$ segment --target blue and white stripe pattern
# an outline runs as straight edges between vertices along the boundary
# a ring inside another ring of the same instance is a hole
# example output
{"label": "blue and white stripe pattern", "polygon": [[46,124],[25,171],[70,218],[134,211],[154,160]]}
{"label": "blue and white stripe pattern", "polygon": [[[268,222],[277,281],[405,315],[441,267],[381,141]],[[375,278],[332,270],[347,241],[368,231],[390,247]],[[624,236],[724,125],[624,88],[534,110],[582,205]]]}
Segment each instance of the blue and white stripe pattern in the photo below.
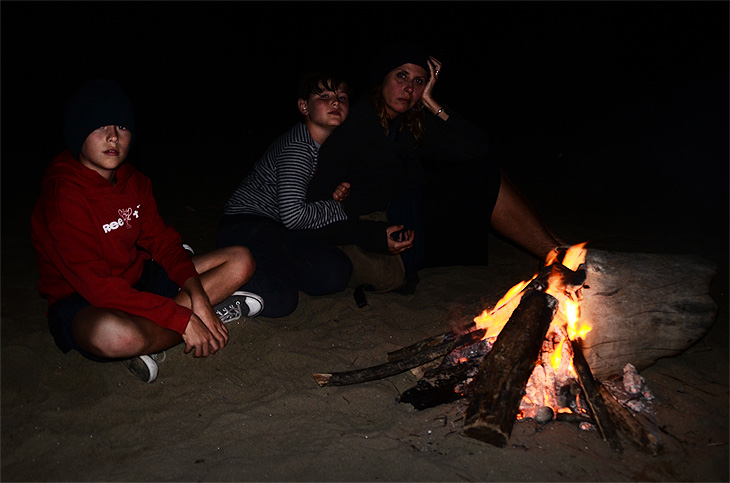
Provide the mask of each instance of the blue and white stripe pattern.
{"label": "blue and white stripe pattern", "polygon": [[281,222],[289,229],[317,229],[334,222],[344,221],[347,217],[340,203],[332,199],[314,202],[306,202],[308,185],[316,170],[320,145],[314,141],[303,123],[298,123],[289,131],[278,138],[267,150],[248,175],[230,197],[224,208],[224,215],[247,214],[262,216]]}

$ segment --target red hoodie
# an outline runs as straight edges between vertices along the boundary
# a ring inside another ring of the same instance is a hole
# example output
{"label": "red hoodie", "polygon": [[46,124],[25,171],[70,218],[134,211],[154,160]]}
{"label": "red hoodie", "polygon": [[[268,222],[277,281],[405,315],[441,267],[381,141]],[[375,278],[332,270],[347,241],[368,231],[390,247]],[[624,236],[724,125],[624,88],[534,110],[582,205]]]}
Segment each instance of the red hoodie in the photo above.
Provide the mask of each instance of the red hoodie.
{"label": "red hoodie", "polygon": [[198,276],[187,252],[182,248],[180,235],[175,229],[165,224],[160,215],[153,194],[150,180],[128,164],[121,165],[116,173],[117,182],[113,185],[95,171],[84,166],[67,151],[55,158],[47,168],[42,184],[42,190],[31,217],[32,241],[37,252],[40,278],[38,288],[42,296],[48,299],[49,305],[76,292],[96,307],[115,309],[150,319],[159,325],[183,334],[192,312],[169,298],[136,290],[132,287],[140,278],[145,260],[152,258],[165,269],[171,279],[182,287],[189,278]]}

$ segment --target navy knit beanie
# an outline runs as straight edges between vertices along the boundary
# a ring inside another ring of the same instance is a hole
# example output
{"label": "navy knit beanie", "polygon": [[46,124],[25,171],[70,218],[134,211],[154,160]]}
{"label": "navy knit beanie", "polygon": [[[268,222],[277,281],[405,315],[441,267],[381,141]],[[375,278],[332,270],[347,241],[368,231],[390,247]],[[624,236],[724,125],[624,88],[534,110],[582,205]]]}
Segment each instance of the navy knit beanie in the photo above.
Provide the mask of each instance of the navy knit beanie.
{"label": "navy knit beanie", "polygon": [[133,107],[130,99],[123,91],[118,83],[112,80],[95,79],[89,82],[76,91],[67,104],[64,113],[64,139],[73,156],[77,158],[88,135],[97,128],[109,125],[120,125],[126,127],[133,135],[135,127]]}
{"label": "navy knit beanie", "polygon": [[423,47],[411,41],[401,41],[387,46],[372,60],[370,71],[370,83],[373,87],[381,84],[386,75],[403,64],[410,63],[421,66],[426,72],[427,79],[430,78],[430,70],[428,65],[429,55]]}

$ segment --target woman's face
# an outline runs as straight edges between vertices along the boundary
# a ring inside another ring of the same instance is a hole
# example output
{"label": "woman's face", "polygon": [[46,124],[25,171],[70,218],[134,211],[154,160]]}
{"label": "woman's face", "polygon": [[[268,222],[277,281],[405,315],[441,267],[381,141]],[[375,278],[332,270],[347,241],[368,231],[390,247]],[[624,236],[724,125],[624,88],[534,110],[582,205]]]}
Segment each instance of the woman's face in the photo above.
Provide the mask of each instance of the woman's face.
{"label": "woman's face", "polygon": [[398,115],[411,109],[422,96],[427,80],[427,72],[420,66],[415,64],[407,63],[398,67],[385,76],[382,87],[382,94],[385,104],[388,118],[393,119]]}

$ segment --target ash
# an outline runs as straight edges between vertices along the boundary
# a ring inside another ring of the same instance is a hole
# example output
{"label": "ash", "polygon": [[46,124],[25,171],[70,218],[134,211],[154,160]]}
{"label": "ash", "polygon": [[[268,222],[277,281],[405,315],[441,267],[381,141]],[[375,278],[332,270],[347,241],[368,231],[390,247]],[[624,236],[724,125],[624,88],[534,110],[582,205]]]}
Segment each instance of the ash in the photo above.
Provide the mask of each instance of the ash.
{"label": "ash", "polygon": [[655,409],[653,406],[654,397],[643,376],[641,376],[632,364],[627,364],[623,369],[623,376],[610,379],[604,382],[604,385],[618,401],[635,413],[642,414],[651,418],[655,417]]}

